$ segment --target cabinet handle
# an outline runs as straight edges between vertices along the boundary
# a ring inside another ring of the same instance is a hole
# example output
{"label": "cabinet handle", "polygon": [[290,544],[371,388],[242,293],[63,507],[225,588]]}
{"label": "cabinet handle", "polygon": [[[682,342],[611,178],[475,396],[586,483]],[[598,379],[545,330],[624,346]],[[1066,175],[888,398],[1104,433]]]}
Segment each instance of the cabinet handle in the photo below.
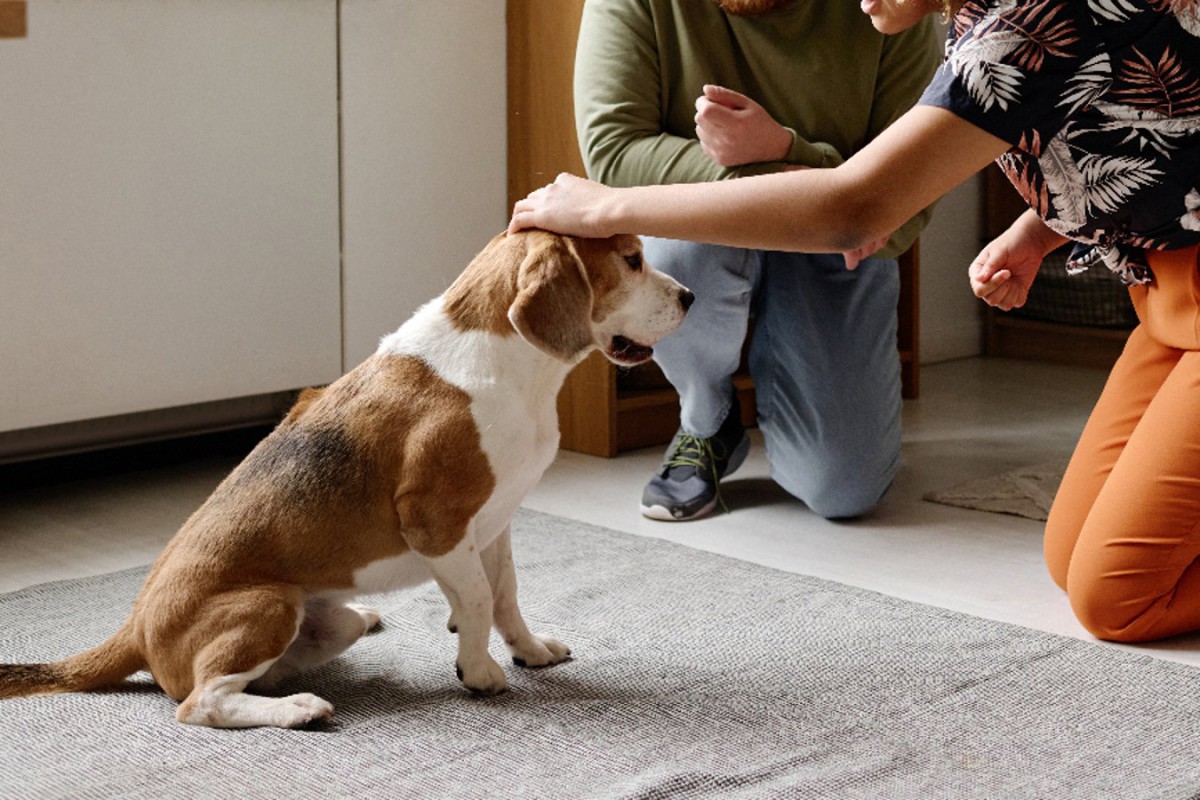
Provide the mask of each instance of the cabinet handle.
{"label": "cabinet handle", "polygon": [[0,0],[0,38],[25,38],[27,34],[27,0]]}

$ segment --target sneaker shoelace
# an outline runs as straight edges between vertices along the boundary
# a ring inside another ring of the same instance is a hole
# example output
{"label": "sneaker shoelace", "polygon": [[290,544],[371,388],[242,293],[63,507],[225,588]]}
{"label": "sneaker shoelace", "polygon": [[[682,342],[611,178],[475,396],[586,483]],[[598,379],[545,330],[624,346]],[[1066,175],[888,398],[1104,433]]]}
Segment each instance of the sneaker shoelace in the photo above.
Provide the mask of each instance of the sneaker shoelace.
{"label": "sneaker shoelace", "polygon": [[[690,466],[696,468],[700,473],[708,473],[714,486],[716,500],[725,513],[730,513],[721,493],[720,478],[717,467],[718,456],[713,447],[714,439],[685,434],[680,434],[679,442],[665,466],[668,470],[678,466]],[[724,444],[717,440],[717,444],[724,450]]]}

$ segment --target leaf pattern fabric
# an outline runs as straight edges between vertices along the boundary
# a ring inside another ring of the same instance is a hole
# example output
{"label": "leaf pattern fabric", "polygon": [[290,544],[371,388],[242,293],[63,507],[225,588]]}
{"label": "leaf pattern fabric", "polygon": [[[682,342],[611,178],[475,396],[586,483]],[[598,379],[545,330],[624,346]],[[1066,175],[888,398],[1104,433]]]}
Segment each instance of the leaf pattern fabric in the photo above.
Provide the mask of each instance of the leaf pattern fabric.
{"label": "leaf pattern fabric", "polygon": [[1144,250],[1175,249],[1200,244],[1200,0],[969,0],[955,18],[946,44],[946,60],[919,102],[945,108],[1012,145],[998,163],[1025,200],[1051,228],[1077,242],[1067,266],[1072,273],[1103,264],[1130,285],[1152,281]]}

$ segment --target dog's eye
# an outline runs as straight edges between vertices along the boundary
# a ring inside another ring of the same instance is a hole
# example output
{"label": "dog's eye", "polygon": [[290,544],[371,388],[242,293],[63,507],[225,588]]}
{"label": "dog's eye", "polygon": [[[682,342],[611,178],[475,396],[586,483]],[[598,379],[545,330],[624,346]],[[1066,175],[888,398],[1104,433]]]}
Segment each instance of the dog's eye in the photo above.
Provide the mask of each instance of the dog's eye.
{"label": "dog's eye", "polygon": [[639,253],[635,253],[630,255],[625,256],[625,259],[631,268],[635,270],[640,270],[643,264],[642,255]]}

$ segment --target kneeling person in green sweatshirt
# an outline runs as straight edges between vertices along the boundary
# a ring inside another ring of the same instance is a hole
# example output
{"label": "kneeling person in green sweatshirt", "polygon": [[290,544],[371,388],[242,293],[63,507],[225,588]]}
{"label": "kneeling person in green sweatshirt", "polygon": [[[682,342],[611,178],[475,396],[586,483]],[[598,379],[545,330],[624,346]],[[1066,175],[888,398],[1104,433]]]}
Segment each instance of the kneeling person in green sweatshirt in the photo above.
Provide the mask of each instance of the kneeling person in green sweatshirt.
{"label": "kneeling person in green sweatshirt", "polygon": [[[720,480],[739,468],[750,448],[733,385],[747,334],[758,416],[773,480],[827,519],[853,517],[872,509],[888,489],[899,465],[901,388],[896,342],[899,283],[896,257],[912,245],[930,215],[927,209],[897,231],[873,253],[807,254],[760,251],[646,237],[645,259],[692,289],[697,299],[681,329],[658,344],[655,359],[681,397],[681,426],[642,495],[641,513],[658,520],[688,520],[707,514],[720,503]],[[894,37],[877,33],[855,3],[844,0],[586,0],[576,56],[574,85],[577,128],[589,178],[614,186],[713,181],[799,168],[833,167],[849,157],[916,102],[940,60],[937,33],[930,20]]]}

